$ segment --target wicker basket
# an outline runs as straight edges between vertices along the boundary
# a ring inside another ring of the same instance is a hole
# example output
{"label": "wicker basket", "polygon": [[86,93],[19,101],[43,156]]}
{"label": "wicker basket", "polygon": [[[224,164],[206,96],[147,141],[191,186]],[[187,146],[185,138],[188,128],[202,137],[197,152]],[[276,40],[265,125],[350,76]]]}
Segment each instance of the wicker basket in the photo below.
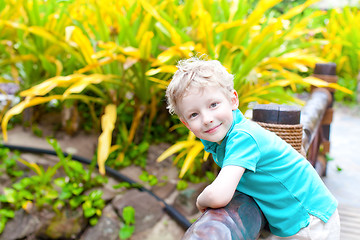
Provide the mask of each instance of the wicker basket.
{"label": "wicker basket", "polygon": [[259,125],[268,130],[273,132],[284,140],[300,153],[303,154],[302,147],[302,142],[303,128],[302,124],[290,125],[269,123],[257,122]]}

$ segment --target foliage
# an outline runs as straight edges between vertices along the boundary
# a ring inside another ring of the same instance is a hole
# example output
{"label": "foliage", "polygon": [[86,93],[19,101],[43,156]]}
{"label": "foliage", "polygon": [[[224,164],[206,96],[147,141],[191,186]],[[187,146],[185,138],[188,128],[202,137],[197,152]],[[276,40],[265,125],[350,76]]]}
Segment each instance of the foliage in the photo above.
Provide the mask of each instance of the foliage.
{"label": "foliage", "polygon": [[151,186],[153,186],[157,184],[158,182],[158,180],[156,176],[148,173],[149,172],[143,171],[141,175],[139,177],[140,181],[141,179],[142,181],[147,183]]}
{"label": "foliage", "polygon": [[124,221],[124,225],[120,228],[119,233],[119,238],[122,239],[127,239],[131,237],[135,229],[135,225],[134,227],[135,221],[135,209],[131,206],[125,206],[122,212],[122,216]]}
{"label": "foliage", "polygon": [[[0,195],[0,201],[4,212],[1,218],[2,223],[9,217],[2,217],[11,215],[7,214],[22,208],[27,212],[34,206],[38,209],[52,206],[53,210],[57,212],[67,205],[74,209],[81,205],[84,211],[84,216],[89,219],[89,223],[93,225],[96,224],[97,220],[101,215],[102,208],[104,207],[104,202],[101,198],[102,192],[99,190],[94,190],[87,194],[91,189],[104,183],[107,179],[99,175],[92,177],[92,173],[95,167],[91,165],[90,170],[84,170],[82,164],[76,161],[72,160],[70,155],[64,156],[58,143],[53,139],[48,139],[49,144],[53,147],[59,158],[59,162],[45,170],[43,167],[35,163],[31,163],[19,157],[16,160],[24,164],[37,174],[22,178],[8,187],[4,187],[4,194]],[[56,172],[61,169],[65,171],[66,176],[62,177],[54,178]]]}
{"label": "foliage", "polygon": [[353,96],[339,91],[336,92],[335,96],[337,100],[349,100],[353,102],[355,101],[356,94],[356,88],[359,83],[358,75],[360,71],[360,28],[359,24],[360,18],[360,10],[357,8],[346,7],[342,9],[331,9],[324,20],[325,24],[324,29],[322,32],[322,36],[326,41],[323,47],[319,49],[320,55],[326,59],[327,61],[336,63],[337,67],[337,74],[339,77],[339,84],[346,87],[354,92]]}
{"label": "foliage", "polygon": [[14,178],[18,178],[22,176],[23,175],[23,171],[19,170],[16,160],[20,159],[19,158],[19,152],[15,152],[11,157],[10,152],[11,151],[7,148],[0,148],[0,176],[4,174],[2,173],[6,173],[9,177]]}
{"label": "foliage", "polygon": [[[1,6],[0,19],[0,80],[18,83],[21,87],[21,102],[6,112],[2,119],[2,129],[5,141],[7,137],[7,126],[12,117],[21,113],[27,108],[48,103],[55,100],[67,103],[82,102],[88,110],[92,119],[94,129],[101,129],[97,153],[100,172],[105,173],[105,162],[111,154],[116,155],[115,160],[122,163],[134,160],[125,158],[140,143],[151,140],[153,136],[158,136],[158,125],[170,125],[169,117],[161,118],[164,114],[164,92],[169,80],[176,69],[174,65],[178,59],[205,54],[210,58],[219,60],[231,72],[235,74],[235,87],[240,97],[240,109],[245,112],[251,102],[268,103],[300,103],[290,93],[302,86],[306,88],[310,85],[327,86],[327,84],[306,75],[316,62],[325,61],[309,51],[311,42],[299,41],[300,37],[307,37],[311,32],[307,27],[310,21],[323,13],[315,12],[302,19],[301,13],[316,0],[303,1],[288,8],[279,7],[287,11],[274,13],[273,7],[281,4],[281,0],[250,0],[228,1],[224,0],[184,1],[137,0],[129,1],[66,1],[46,0],[14,1],[6,0]],[[203,150],[199,142],[190,134],[187,142],[176,143],[172,149],[173,153],[180,151],[185,159],[180,175],[182,176],[194,166],[195,159],[202,160]],[[333,87],[346,91],[334,84]]]}
{"label": "foliage", "polygon": [[183,180],[179,180],[176,187],[178,191],[179,190],[180,191],[186,189],[188,187],[188,183],[187,182]]}
{"label": "foliage", "polygon": [[[239,96],[239,107],[241,111],[245,112],[251,102],[266,103],[296,103],[301,104],[301,102],[291,96],[285,89],[290,88],[295,92],[298,85],[307,86],[311,85],[322,86],[330,85],[313,77],[303,77],[298,73],[305,73],[317,63],[324,61],[310,53],[308,46],[311,43],[299,41],[299,36],[306,36],[310,31],[306,29],[308,22],[322,14],[321,12],[315,12],[305,18],[296,18],[299,13],[316,1],[309,0],[302,4],[294,7],[275,18],[269,12],[280,0],[264,1],[260,0],[252,12],[247,1],[232,2],[228,3],[224,1],[214,2],[210,10],[205,3],[197,2],[187,3],[184,8],[196,9],[196,13],[183,11],[178,12],[179,16],[183,16],[187,19],[192,19],[185,24],[192,24],[188,34],[191,36],[197,34],[195,39],[203,45],[207,54],[213,59],[218,59],[230,72],[235,74],[234,84]],[[174,161],[178,161],[180,157],[185,157],[184,163],[178,176],[183,177],[188,170],[194,171],[195,161],[202,161],[207,159],[208,154],[205,153],[203,158],[197,156],[203,151],[203,145],[190,133],[188,140],[177,142],[160,156],[158,160],[159,162],[175,153],[181,152]],[[350,92],[341,87],[341,91]],[[221,8],[221,12],[214,10]],[[340,89],[337,85],[331,86]]]}
{"label": "foliage", "polygon": [[0,234],[2,233],[5,227],[6,223],[10,218],[14,218],[15,214],[14,215],[14,211],[7,209],[0,209]]}

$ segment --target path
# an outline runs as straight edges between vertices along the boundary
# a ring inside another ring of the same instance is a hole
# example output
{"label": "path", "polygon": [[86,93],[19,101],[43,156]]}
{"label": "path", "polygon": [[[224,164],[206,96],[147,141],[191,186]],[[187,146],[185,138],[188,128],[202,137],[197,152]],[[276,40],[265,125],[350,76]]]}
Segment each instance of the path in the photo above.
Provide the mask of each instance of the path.
{"label": "path", "polygon": [[[348,240],[356,240],[360,239],[360,155],[360,117],[359,106],[357,110],[345,108],[335,108],[334,118],[331,127],[331,131],[330,140],[331,144],[330,151],[330,156],[334,159],[328,163],[327,176],[323,178],[324,182],[339,202],[339,209],[341,224],[341,239]],[[341,171],[337,170],[341,167]]]}

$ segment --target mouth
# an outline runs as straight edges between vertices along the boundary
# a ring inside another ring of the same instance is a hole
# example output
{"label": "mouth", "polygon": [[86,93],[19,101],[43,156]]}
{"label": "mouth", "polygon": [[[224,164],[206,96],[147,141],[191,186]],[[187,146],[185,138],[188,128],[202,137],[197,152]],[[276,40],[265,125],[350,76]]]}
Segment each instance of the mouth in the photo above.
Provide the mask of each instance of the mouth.
{"label": "mouth", "polygon": [[205,133],[209,134],[210,133],[214,133],[218,128],[219,127],[223,124],[221,122],[220,124],[210,129],[205,131]]}

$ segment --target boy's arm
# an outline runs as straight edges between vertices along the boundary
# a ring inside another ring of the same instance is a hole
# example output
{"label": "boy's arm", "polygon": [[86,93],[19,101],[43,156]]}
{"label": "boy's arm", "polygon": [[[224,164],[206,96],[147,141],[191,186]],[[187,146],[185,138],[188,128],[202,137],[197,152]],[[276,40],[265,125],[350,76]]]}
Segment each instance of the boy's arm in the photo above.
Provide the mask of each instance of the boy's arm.
{"label": "boy's arm", "polygon": [[230,165],[231,166],[226,166],[220,170],[219,174],[213,182],[203,190],[203,192],[198,196],[196,204],[198,209],[203,212],[208,208],[220,208],[226,206],[231,200],[233,196],[237,186],[245,170],[243,167]]}

